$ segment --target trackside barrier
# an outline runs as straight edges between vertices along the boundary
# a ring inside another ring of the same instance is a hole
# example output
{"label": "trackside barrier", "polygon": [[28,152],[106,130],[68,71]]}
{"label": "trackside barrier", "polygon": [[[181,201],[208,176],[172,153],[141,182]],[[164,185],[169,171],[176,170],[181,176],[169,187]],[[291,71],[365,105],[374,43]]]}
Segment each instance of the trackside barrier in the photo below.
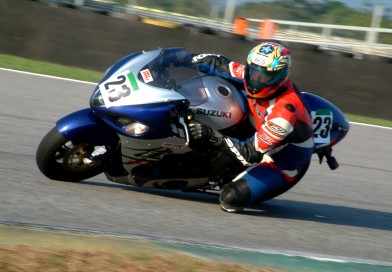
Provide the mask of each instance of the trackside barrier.
{"label": "trackside barrier", "polygon": [[[233,34],[230,37],[252,40],[268,39],[302,44],[316,46],[320,49],[332,50],[339,52],[347,52],[355,58],[362,58],[362,55],[372,55],[389,58],[392,58],[392,45],[389,39],[384,36],[392,34],[392,28],[366,27],[313,23],[268,19],[259,19],[239,17],[232,23],[168,12],[130,5],[125,6],[117,5],[115,12],[132,14],[139,18],[143,18],[167,22],[182,26],[191,26],[202,29],[208,29],[208,34],[215,33],[220,33],[216,35]],[[357,31],[364,33],[365,38],[344,38],[340,33],[343,31]],[[39,0],[68,4],[83,1],[93,1],[91,0]],[[129,3],[137,1],[129,1]]]}
{"label": "trackside barrier", "polygon": [[234,21],[233,29],[233,33],[236,34],[246,36],[248,33],[249,22],[246,18],[242,17],[237,17]]}
{"label": "trackside barrier", "polygon": [[[347,50],[354,52],[390,57],[392,56],[392,43],[382,44],[377,40],[378,34],[392,34],[392,29],[373,27],[362,27],[312,23],[268,19],[270,22],[263,23],[268,20],[239,17],[232,23],[190,16],[146,8],[139,6],[129,5],[121,10],[121,12],[128,13],[132,13],[140,17],[144,17],[149,19],[162,20],[179,25],[189,25],[197,27],[211,29],[213,33],[215,31],[235,34],[249,40],[266,39],[278,40],[297,43],[314,45],[331,48],[338,50]],[[358,31],[366,32],[366,40],[341,38],[337,35],[332,35],[333,30]],[[299,27],[319,28],[321,33],[304,31],[298,31]],[[52,1],[76,1],[74,0],[49,0]],[[128,1],[132,3],[137,1]]]}
{"label": "trackside barrier", "polygon": [[[279,28],[278,24],[269,19],[265,19],[260,21],[257,35],[259,39],[269,39],[274,36],[277,32]],[[249,34],[250,31],[249,26],[250,21],[246,18],[242,17],[238,17],[234,20],[233,27],[233,33],[236,34],[245,36]]]}
{"label": "trackside barrier", "polygon": [[269,19],[265,19],[260,22],[259,27],[258,38],[263,39],[269,39],[274,36],[277,32],[280,26]]}
{"label": "trackside barrier", "polygon": [[[299,22],[279,20],[270,20],[274,26],[269,25],[268,20],[247,18],[250,24],[248,31],[249,38],[270,39],[274,39],[289,42],[296,42],[316,45],[322,48],[341,51],[354,52],[357,54],[369,54],[388,57],[392,57],[392,44],[379,43],[377,39],[379,34],[388,35],[392,35],[392,29],[384,28],[351,26],[327,24],[313,23]],[[333,30],[351,32],[356,31],[365,33],[365,39],[345,38],[338,35],[333,35]],[[309,31],[309,28],[313,28],[313,31]],[[253,25],[258,24],[258,28]],[[303,31],[298,30],[303,27]]]}

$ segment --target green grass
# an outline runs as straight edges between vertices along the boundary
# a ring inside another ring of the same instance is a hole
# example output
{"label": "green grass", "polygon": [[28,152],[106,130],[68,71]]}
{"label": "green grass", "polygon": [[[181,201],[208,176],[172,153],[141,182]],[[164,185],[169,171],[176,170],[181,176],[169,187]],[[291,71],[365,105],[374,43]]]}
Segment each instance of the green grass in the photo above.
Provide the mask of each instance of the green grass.
{"label": "green grass", "polygon": [[93,82],[98,82],[102,77],[104,73],[100,72],[79,68],[75,67],[71,67],[57,64],[34,60],[27,59],[19,57],[1,54],[0,55],[0,67],[10,69],[42,74],[67,78],[86,81]]}
{"label": "green grass", "polygon": [[356,122],[361,123],[375,125],[380,126],[391,127],[392,129],[392,121],[381,119],[368,117],[355,115],[351,114],[345,114],[350,121],[352,122]]}
{"label": "green grass", "polygon": [[[0,54],[0,67],[5,68],[18,70],[23,71],[67,78],[86,81],[93,82],[99,82],[104,73],[95,71],[74,67],[72,67],[56,64],[40,61],[32,60],[14,56]],[[356,122],[369,124],[390,127],[392,127],[392,121],[362,116],[355,115],[347,113],[345,114],[351,122]]]}

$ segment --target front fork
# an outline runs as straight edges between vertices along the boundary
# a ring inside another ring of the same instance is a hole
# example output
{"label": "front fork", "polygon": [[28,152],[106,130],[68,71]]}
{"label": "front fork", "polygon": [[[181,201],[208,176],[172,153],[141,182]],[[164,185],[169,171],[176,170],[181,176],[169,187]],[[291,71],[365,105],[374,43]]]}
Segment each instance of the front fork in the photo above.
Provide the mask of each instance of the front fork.
{"label": "front fork", "polygon": [[[82,161],[86,164],[90,164],[97,160],[108,161],[108,167],[116,168],[118,166],[112,165],[112,161],[118,162],[117,156],[121,156],[119,149],[119,137],[114,130],[105,124],[102,120],[98,118],[90,108],[86,108],[72,113],[64,117],[57,121],[56,126],[59,132],[66,138],[76,144],[80,144],[84,143],[88,145],[86,152]],[[121,170],[122,168],[121,159],[120,161]]]}

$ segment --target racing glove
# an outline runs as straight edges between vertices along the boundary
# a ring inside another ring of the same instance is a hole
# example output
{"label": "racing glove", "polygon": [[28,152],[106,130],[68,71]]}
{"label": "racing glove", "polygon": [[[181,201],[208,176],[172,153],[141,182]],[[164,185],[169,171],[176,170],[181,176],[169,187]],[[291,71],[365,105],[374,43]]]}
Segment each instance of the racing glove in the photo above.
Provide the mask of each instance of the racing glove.
{"label": "racing glove", "polygon": [[242,142],[224,136],[207,125],[193,120],[188,124],[191,143],[193,140],[193,147],[203,149],[203,145],[208,148],[219,151],[225,154],[230,157],[235,161],[237,161],[244,165],[251,165],[255,163],[260,163],[264,154],[255,149],[254,137]]}
{"label": "racing glove", "polygon": [[205,148],[209,148],[214,150],[218,150],[223,153],[230,157],[234,160],[240,162],[241,164],[249,166],[255,163],[260,163],[264,154],[256,150],[253,137],[241,142],[231,138],[222,136],[219,132],[215,131],[209,126],[196,121],[191,121],[188,126],[192,145],[192,147],[201,149]]}
{"label": "racing glove", "polygon": [[222,136],[217,132],[207,125],[199,122],[197,121],[192,120],[188,125],[190,137],[192,141],[198,144],[203,144],[209,146],[220,145],[222,141]]}

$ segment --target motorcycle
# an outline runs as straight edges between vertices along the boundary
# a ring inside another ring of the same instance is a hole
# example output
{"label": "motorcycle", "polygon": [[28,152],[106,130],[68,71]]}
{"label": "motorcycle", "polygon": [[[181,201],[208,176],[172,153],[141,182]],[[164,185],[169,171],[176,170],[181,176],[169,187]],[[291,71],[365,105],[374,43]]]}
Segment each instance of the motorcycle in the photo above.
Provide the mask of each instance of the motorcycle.
{"label": "motorcycle", "polygon": [[[37,148],[36,157],[37,166],[46,177],[53,180],[76,182],[104,173],[108,180],[118,183],[143,187],[218,194],[222,184],[209,183],[211,166],[209,161],[201,153],[191,149],[188,127],[189,120],[195,119],[210,126],[224,135],[244,139],[256,133],[249,121],[249,110],[243,85],[221,77],[204,74],[197,70],[190,62],[191,54],[182,48],[160,48],[155,50],[133,53],[121,59],[108,69],[103,78],[95,88],[90,100],[90,107],[72,113],[58,120],[55,127],[46,134]],[[349,130],[349,122],[343,113],[329,101],[312,93],[303,92],[302,94],[313,121],[314,143],[314,154],[318,154],[320,165],[324,157],[332,171],[339,166],[332,154],[332,147],[342,140]],[[308,168],[304,167],[297,179],[288,187],[274,191],[264,197],[261,201],[273,198],[285,192],[301,180]],[[233,170],[222,173],[222,180],[228,182],[237,172]]]}

